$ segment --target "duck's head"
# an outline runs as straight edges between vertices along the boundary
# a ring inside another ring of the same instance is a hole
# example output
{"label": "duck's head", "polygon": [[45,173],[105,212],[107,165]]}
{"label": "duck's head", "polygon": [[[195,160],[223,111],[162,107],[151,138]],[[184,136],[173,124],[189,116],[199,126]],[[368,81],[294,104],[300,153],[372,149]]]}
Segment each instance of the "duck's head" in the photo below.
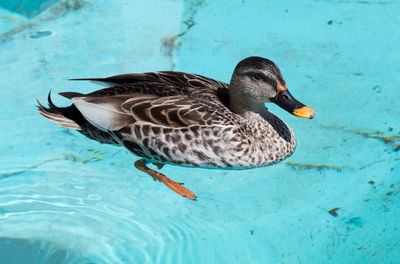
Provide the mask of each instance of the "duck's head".
{"label": "duck's head", "polygon": [[258,106],[263,106],[264,103],[271,102],[275,103],[284,109],[296,116],[313,119],[315,115],[314,110],[297,101],[289,92],[285,81],[279,69],[275,63],[267,59],[259,57],[249,57],[239,62],[234,71],[230,84],[231,104],[239,113],[241,109],[251,109]]}

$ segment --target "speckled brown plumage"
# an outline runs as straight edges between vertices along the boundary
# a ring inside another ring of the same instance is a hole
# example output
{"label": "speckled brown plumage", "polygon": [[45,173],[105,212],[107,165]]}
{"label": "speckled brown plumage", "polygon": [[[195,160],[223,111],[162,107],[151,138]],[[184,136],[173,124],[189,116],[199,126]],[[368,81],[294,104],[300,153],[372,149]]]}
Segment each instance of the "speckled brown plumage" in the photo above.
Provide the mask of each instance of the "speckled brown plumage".
{"label": "speckled brown plumage", "polygon": [[246,110],[239,112],[232,109],[233,93],[230,89],[235,81],[235,74],[248,82],[260,80],[251,70],[262,73],[269,92],[266,100],[277,95],[277,84],[286,85],[276,65],[271,62],[253,59],[248,63],[238,64],[230,85],[203,76],[179,72],[159,72],[119,75],[106,78],[76,79],[74,80],[89,80],[109,87],[87,94],[68,92],[60,94],[75,102],[71,106],[63,108],[57,107],[52,103],[49,95],[49,109],[39,104],[39,111],[45,117],[63,126],[77,130],[88,137],[103,143],[123,145],[133,153],[143,158],[148,162],[157,162],[193,166],[227,168],[248,168],[268,165],[282,160],[292,154],[296,146],[296,142],[293,132],[285,122],[264,107],[259,111]]}

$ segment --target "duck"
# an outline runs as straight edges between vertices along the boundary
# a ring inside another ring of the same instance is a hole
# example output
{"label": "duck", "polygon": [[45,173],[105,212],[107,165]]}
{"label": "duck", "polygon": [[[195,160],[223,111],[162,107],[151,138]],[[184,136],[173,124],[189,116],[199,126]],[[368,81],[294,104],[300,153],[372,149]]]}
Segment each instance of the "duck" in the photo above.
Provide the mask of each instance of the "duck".
{"label": "duck", "polygon": [[[191,200],[196,200],[198,196],[180,183],[173,181],[159,171],[166,164],[206,168],[231,169],[247,169],[271,165],[281,161],[293,154],[296,147],[296,140],[293,130],[280,118],[266,107],[264,103],[274,103],[295,116],[312,119],[316,115],[314,110],[296,100],[291,94],[278,66],[270,60],[262,57],[253,56],[241,60],[234,70],[229,84],[200,75],[182,72],[164,71],[116,75],[104,78],[90,78],[70,79],[76,81],[90,81],[106,87],[87,94],[75,92],[63,92],[58,94],[71,100],[72,104],[66,107],[58,107],[52,102],[50,92],[48,96],[48,107],[43,106],[37,99],[39,114],[62,127],[78,131],[85,136],[101,143],[119,145],[124,147],[139,158],[134,164],[137,169],[151,176],[154,180],[162,182],[173,191]],[[148,164],[154,164],[158,169],[149,169]]]}

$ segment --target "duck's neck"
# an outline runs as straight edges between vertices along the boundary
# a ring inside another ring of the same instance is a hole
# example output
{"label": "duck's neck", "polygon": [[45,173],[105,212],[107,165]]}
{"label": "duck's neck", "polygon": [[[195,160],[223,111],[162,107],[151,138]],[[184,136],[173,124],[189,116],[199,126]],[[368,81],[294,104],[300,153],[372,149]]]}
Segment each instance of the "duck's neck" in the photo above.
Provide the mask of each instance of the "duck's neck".
{"label": "duck's neck", "polygon": [[233,76],[230,83],[229,96],[229,101],[230,99],[229,106],[232,111],[240,115],[246,115],[250,112],[257,113],[261,115],[266,114],[267,110],[263,102],[250,97],[245,92],[245,88],[242,83],[241,83]]}

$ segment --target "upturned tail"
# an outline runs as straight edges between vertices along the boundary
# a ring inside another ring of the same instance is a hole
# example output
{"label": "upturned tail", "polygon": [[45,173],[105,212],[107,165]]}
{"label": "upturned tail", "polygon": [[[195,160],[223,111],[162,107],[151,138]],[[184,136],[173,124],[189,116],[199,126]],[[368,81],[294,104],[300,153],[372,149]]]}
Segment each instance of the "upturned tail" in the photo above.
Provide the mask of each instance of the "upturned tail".
{"label": "upturned tail", "polygon": [[48,97],[48,102],[49,108],[44,107],[37,99],[38,106],[38,110],[41,115],[55,123],[63,127],[76,130],[82,130],[81,126],[79,125],[79,121],[84,121],[84,118],[74,105],[66,107],[57,107],[52,101],[50,91]]}

